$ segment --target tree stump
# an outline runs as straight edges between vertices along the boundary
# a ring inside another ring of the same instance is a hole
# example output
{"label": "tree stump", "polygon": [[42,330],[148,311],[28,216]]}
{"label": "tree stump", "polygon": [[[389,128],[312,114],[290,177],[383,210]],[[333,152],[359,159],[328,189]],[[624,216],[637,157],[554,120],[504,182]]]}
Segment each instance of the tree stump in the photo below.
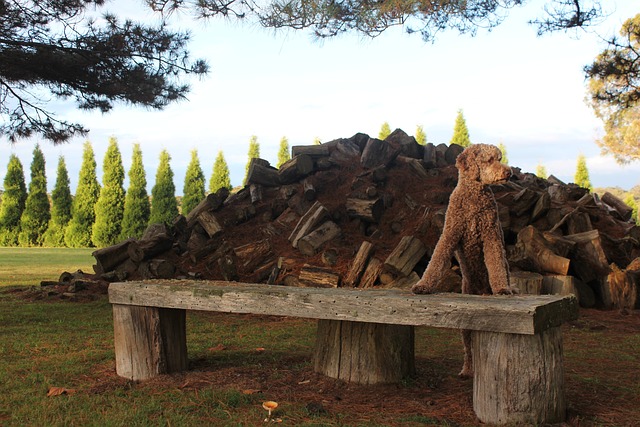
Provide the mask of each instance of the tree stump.
{"label": "tree stump", "polygon": [[314,370],[332,378],[362,384],[396,383],[415,373],[414,356],[414,326],[408,326],[333,320],[319,320],[314,358]]}
{"label": "tree stump", "polygon": [[474,364],[474,374],[473,397],[475,413],[483,423],[496,424],[514,424],[537,425],[564,422],[566,414],[566,403],[564,389],[564,371],[562,361],[562,336],[560,327],[553,327],[537,335],[510,334],[482,331],[474,331],[472,335],[472,348]]}
{"label": "tree stump", "polygon": [[160,374],[183,371],[187,369],[186,324],[186,310],[113,304],[114,338],[116,361],[116,371],[118,375],[136,381],[151,378]]}

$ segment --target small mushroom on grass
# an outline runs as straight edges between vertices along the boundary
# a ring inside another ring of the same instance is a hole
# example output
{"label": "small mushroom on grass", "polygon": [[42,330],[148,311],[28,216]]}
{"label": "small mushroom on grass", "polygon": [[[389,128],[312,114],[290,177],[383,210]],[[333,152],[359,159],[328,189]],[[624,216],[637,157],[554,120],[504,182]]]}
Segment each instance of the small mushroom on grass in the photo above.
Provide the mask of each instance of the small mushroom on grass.
{"label": "small mushroom on grass", "polygon": [[264,421],[268,421],[271,419],[272,411],[276,409],[278,405],[278,403],[274,401],[264,401],[262,405],[264,409],[268,411],[268,418]]}

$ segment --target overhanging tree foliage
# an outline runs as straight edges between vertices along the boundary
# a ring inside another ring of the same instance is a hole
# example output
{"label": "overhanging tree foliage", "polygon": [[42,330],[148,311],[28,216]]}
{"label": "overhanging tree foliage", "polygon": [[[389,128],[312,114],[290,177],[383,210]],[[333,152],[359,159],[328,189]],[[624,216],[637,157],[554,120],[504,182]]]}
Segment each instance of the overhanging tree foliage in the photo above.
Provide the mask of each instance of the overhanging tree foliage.
{"label": "overhanging tree foliage", "polygon": [[584,69],[588,78],[588,101],[595,113],[603,122],[605,133],[603,137],[597,142],[604,154],[611,154],[619,163],[625,163],[635,159],[640,159],[640,13],[624,23],[620,31],[620,37],[614,37],[609,41],[607,49],[600,53],[593,63]]}
{"label": "overhanging tree foliage", "polygon": [[7,168],[7,172],[4,179],[3,184],[4,191],[2,195],[2,203],[0,206],[0,245],[5,246],[13,246],[17,245],[20,220],[24,208],[27,194],[23,167],[17,155],[11,154]]}
{"label": "overhanging tree foliage", "polygon": [[105,0],[67,0],[45,1],[11,0],[0,2],[0,133],[11,141],[37,134],[54,143],[60,143],[77,134],[85,134],[88,130],[78,123],[71,123],[56,117],[46,102],[51,96],[73,100],[79,109],[107,112],[112,109],[115,103],[122,102],[160,110],[172,102],[183,99],[190,88],[179,80],[187,74],[203,75],[207,73],[207,64],[199,59],[190,64],[187,47],[190,34],[169,31],[164,21],[154,27],[127,21],[121,22],[114,15],[106,14],[98,20],[90,17],[93,7],[100,8]]}

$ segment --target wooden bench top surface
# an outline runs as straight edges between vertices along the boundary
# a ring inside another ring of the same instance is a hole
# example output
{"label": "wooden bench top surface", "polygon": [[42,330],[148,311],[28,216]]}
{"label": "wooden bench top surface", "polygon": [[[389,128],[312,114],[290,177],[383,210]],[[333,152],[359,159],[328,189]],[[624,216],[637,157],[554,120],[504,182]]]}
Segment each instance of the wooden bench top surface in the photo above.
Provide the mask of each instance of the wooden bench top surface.
{"label": "wooden bench top surface", "polygon": [[114,304],[267,315],[276,315],[320,319],[356,321],[362,322],[478,330],[520,334],[535,334],[578,317],[578,304],[575,296],[541,295],[511,296],[484,296],[447,293],[428,295],[416,295],[404,290],[365,290],[338,288],[304,288],[218,281],[174,280],[147,281],[112,283],[109,288],[109,302]]}

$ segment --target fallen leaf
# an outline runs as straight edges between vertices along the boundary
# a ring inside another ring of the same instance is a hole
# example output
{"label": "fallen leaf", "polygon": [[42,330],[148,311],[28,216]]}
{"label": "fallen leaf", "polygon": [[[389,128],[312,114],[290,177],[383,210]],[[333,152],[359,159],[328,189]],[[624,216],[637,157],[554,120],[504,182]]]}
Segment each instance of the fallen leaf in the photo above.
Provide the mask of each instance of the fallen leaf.
{"label": "fallen leaf", "polygon": [[263,392],[261,390],[253,389],[247,389],[242,391],[242,393],[246,395],[250,395]]}
{"label": "fallen leaf", "polygon": [[61,387],[50,387],[47,394],[47,397],[60,396],[58,395],[69,394],[73,394],[77,391],[74,389],[69,389]]}
{"label": "fallen leaf", "polygon": [[213,352],[225,350],[226,348],[227,347],[222,344],[219,344],[214,347],[209,348],[208,351]]}
{"label": "fallen leaf", "polygon": [[300,385],[307,384],[311,382],[310,380],[304,380],[299,382],[298,381],[298,385]]}
{"label": "fallen leaf", "polygon": [[257,352],[264,352],[265,350],[265,348],[260,347],[255,349]]}

